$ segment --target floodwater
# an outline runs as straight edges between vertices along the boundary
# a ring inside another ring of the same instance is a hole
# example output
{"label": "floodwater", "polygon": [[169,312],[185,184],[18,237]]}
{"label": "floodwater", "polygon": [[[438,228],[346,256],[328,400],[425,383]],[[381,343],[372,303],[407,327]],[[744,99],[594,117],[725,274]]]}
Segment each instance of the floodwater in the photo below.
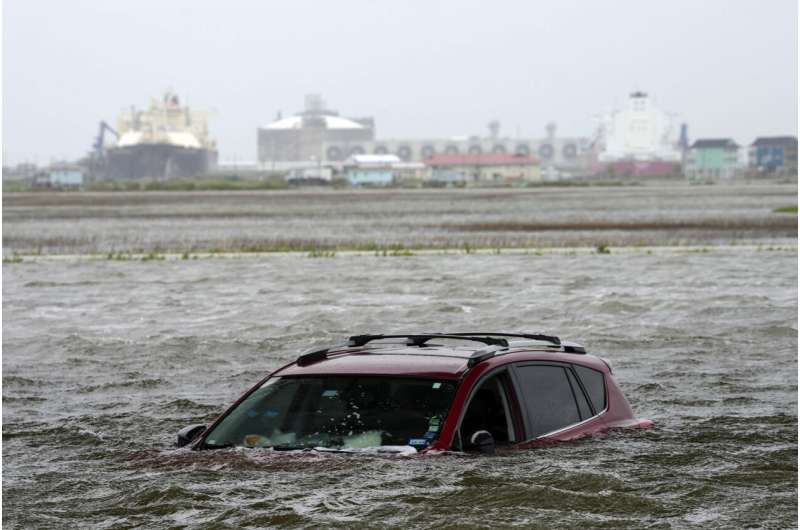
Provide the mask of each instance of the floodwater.
{"label": "floodwater", "polygon": [[710,245],[797,242],[797,214],[775,213],[775,209],[797,205],[797,185],[750,185],[728,186],[643,186],[510,189],[294,191],[276,192],[13,193],[3,196],[3,254],[55,254],[244,251],[378,250],[388,248],[494,248]]}
{"label": "floodwater", "polygon": [[[339,255],[330,259],[278,254],[237,259],[139,261],[30,259],[3,265],[3,523],[10,528],[245,527],[520,527],[785,528],[797,525],[797,243],[788,251],[716,246],[703,253],[682,250],[530,255],[453,254],[394,257]],[[638,416],[656,421],[652,430],[624,432],[494,457],[456,455],[392,458],[242,450],[195,452],[170,448],[176,431],[187,424],[209,421],[257,379],[311,345],[355,333],[429,330],[466,331],[477,329],[545,331],[578,340],[609,359]]]}

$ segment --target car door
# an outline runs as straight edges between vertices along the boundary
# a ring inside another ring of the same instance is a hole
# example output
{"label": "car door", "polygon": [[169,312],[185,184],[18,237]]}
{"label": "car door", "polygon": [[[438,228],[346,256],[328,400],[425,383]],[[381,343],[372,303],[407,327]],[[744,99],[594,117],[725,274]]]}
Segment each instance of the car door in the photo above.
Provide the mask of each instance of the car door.
{"label": "car door", "polygon": [[571,366],[567,363],[545,362],[521,362],[513,364],[510,371],[516,388],[526,432],[525,439],[529,440],[552,434],[578,424],[594,416],[595,412]]}
{"label": "car door", "polygon": [[510,445],[524,440],[524,426],[518,398],[515,393],[511,377],[506,367],[502,367],[487,374],[476,382],[470,394],[459,420],[455,448],[460,451],[467,447],[470,435],[479,430],[485,430],[491,433],[497,445]]}

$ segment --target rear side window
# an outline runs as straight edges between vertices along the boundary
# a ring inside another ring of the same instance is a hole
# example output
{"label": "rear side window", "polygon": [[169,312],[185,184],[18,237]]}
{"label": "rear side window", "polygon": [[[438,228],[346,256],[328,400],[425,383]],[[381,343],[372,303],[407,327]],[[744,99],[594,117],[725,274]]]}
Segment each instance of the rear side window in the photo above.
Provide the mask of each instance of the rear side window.
{"label": "rear side window", "polygon": [[577,401],[580,414],[582,420],[587,419],[593,416],[592,412],[584,392],[581,388],[572,371],[570,370],[566,370],[571,385],[573,390],[573,393]]}
{"label": "rear side window", "polygon": [[604,377],[602,373],[596,370],[581,366],[573,365],[584,386],[594,406],[596,413],[599,413],[606,408],[606,395]]}
{"label": "rear side window", "polygon": [[573,424],[580,422],[580,415],[568,377],[566,369],[560,366],[546,365],[524,365],[516,367],[520,388],[530,427],[530,437],[537,437]]}

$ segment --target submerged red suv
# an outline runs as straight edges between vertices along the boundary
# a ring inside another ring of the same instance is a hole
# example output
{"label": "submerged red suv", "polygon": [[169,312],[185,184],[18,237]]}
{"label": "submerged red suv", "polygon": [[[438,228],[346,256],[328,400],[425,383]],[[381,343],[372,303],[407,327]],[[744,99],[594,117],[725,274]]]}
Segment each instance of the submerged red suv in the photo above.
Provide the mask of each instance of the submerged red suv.
{"label": "submerged red suv", "polygon": [[212,449],[238,446],[279,450],[360,451],[411,453],[444,450],[492,452],[500,446],[523,448],[548,442],[570,440],[615,428],[650,427],[653,422],[637,419],[614,379],[609,364],[602,359],[588,354],[582,346],[548,335],[528,333],[437,333],[404,335],[357,335],[340,345],[307,353],[262,379],[210,425],[189,426],[179,432],[177,445],[200,449]]}

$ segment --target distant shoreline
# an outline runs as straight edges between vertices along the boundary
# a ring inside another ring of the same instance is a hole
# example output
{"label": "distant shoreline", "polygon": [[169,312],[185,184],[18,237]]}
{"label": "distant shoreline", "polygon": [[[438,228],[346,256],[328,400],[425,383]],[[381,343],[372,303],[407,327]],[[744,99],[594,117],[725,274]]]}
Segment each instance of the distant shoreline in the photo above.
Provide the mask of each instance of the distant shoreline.
{"label": "distant shoreline", "polygon": [[551,181],[530,182],[522,184],[506,184],[488,183],[451,186],[427,182],[414,184],[395,184],[384,186],[356,186],[338,180],[326,185],[299,185],[280,179],[253,180],[249,179],[175,179],[159,181],[138,180],[102,181],[75,188],[65,187],[48,187],[36,188],[27,183],[12,181],[3,181],[3,194],[37,194],[41,193],[82,194],[112,193],[116,194],[141,193],[240,192],[332,192],[416,192],[455,191],[459,190],[494,191],[507,190],[511,192],[542,189],[661,187],[693,187],[764,186],[796,186],[798,182],[797,176],[777,178],[738,178],[730,182],[692,182],[682,177],[668,178],[619,178],[615,179],[587,178]]}
{"label": "distant shoreline", "polygon": [[12,255],[94,255],[122,259],[132,256],[302,253],[318,256],[348,252],[384,255],[405,255],[425,252],[522,251],[557,248],[703,248],[730,245],[797,245],[797,185],[751,185],[747,186],[668,186],[495,189],[330,190],[244,191],[25,193],[3,194],[3,254],[7,258]]}
{"label": "distant shoreline", "polygon": [[446,248],[400,249],[376,251],[356,250],[271,251],[265,252],[232,251],[226,252],[164,252],[134,253],[122,252],[103,254],[12,254],[3,258],[3,264],[40,262],[123,261],[137,262],[230,259],[297,258],[377,257],[382,258],[397,257],[456,256],[485,255],[560,256],[609,255],[613,254],[630,255],[702,254],[726,252],[798,252],[797,241],[785,240],[766,245],[761,244],[697,246],[654,246],[642,247],[632,246],[610,247],[603,245],[595,247],[549,247],[527,248]]}

